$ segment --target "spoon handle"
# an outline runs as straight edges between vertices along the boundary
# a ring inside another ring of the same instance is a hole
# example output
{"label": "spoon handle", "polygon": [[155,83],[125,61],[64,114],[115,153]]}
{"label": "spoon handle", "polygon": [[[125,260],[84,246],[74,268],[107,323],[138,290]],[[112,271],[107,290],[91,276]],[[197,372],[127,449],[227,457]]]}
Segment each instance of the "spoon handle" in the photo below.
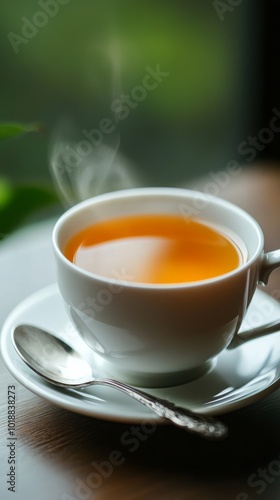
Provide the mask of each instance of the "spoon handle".
{"label": "spoon handle", "polygon": [[150,409],[160,416],[170,421],[177,426],[178,426],[193,433],[199,434],[208,438],[220,439],[226,436],[228,432],[227,427],[220,421],[194,413],[188,409],[177,407],[173,402],[153,396],[118,381],[107,378],[105,379],[95,379],[94,383],[108,386],[119,390],[130,396]]}

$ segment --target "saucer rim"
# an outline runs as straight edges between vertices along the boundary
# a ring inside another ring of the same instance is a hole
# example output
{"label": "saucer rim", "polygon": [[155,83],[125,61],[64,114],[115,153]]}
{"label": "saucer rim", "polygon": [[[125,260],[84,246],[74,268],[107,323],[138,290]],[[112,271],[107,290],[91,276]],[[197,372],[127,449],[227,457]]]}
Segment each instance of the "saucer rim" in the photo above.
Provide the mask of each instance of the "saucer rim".
{"label": "saucer rim", "polygon": [[[17,355],[15,351],[8,352],[12,345],[12,331],[22,313],[35,304],[40,307],[43,301],[50,299],[56,295],[60,296],[58,288],[56,284],[51,284],[31,294],[17,305],[8,316],[1,329],[0,348],[3,361],[9,371],[19,383],[36,395],[63,409],[94,418],[110,421],[126,423],[141,423],[151,421],[160,424],[164,424],[168,423],[166,420],[154,414],[144,407],[141,408],[147,411],[147,415],[143,414],[135,408],[134,415],[125,416],[125,407],[122,414],[114,414],[112,411],[108,413],[98,409],[92,404],[87,407],[81,405],[81,399],[70,389],[62,389],[46,382],[36,374],[35,380],[29,380],[24,372],[35,374]],[[213,401],[202,407],[196,408],[193,410],[202,415],[209,416],[223,415],[232,411],[246,407],[261,399],[267,395],[272,393],[280,387],[280,372],[277,377],[265,387],[252,394],[247,395],[229,402],[221,403],[212,407],[210,406]],[[261,290],[257,293],[264,295],[274,301],[280,309],[280,304],[269,295]],[[268,338],[274,337],[280,332],[270,335]],[[226,352],[231,352],[225,350],[218,356],[222,356]],[[142,388],[148,392],[153,390],[146,388]],[[257,342],[263,339],[256,339],[251,342]],[[257,377],[254,377],[250,380],[252,381]],[[242,349],[242,345],[238,349]],[[189,384],[182,384],[184,386]]]}

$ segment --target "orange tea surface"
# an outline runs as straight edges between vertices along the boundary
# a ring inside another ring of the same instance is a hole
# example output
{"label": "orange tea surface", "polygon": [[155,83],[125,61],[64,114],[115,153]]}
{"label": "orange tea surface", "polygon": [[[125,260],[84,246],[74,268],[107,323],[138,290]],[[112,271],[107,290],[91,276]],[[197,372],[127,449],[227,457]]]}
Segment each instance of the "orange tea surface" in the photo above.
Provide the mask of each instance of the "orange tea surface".
{"label": "orange tea surface", "polygon": [[117,218],[96,223],[74,235],[67,244],[64,253],[67,258],[81,268],[90,272],[106,277],[143,283],[166,284],[190,282],[203,280],[221,275],[231,271],[238,267],[242,261],[242,255],[237,245],[227,235],[212,227],[200,222],[180,216],[151,214],[149,215],[136,215]]}

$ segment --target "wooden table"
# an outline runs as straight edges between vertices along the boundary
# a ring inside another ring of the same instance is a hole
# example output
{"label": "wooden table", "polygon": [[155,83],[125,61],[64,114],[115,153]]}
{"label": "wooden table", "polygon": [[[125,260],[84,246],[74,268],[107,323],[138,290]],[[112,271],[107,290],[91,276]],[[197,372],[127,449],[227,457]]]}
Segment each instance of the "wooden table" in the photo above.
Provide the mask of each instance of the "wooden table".
{"label": "wooden table", "polygon": [[[65,411],[34,395],[19,384],[9,373],[0,360],[1,383],[0,392],[0,476],[0,499],[35,500],[186,500],[253,500],[259,498],[266,500],[278,500],[280,496],[280,391],[276,392],[250,406],[223,416],[230,429],[230,437],[225,441],[216,443],[193,436],[171,426],[157,426],[152,434],[140,433],[133,447],[122,447],[121,438],[124,432],[134,432],[133,425],[98,420]],[[49,238],[52,224],[47,223],[31,229],[21,231],[2,244],[0,248],[1,325],[10,311],[23,297],[55,280],[53,267],[43,271],[40,262],[48,260],[50,253]],[[237,174],[218,194],[235,202],[249,211],[262,225],[266,239],[266,250],[280,248],[280,169],[269,167],[263,168],[251,167]],[[16,478],[17,486],[15,494],[7,490],[8,459],[7,436],[7,390],[12,384],[16,389]],[[267,291],[280,296],[280,273],[276,270],[272,276]],[[21,276],[15,276],[11,267],[13,260],[16,256],[23,259]],[[36,235],[36,245],[30,248],[30,234]],[[202,190],[209,178],[196,183]],[[122,460],[118,460],[115,451],[121,452]],[[102,473],[96,471],[96,465],[104,469]],[[250,476],[255,486],[248,484]],[[114,464],[107,467],[110,460]],[[93,486],[85,488],[88,483]]]}

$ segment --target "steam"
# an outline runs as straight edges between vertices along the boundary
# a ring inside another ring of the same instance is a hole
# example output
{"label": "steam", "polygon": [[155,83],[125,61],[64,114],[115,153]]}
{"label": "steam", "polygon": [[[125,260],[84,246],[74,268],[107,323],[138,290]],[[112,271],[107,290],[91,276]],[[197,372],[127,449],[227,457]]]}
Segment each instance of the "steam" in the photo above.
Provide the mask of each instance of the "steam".
{"label": "steam", "polygon": [[[50,147],[49,164],[54,183],[61,200],[66,206],[73,205],[79,202],[102,193],[134,187],[142,184],[139,175],[135,167],[119,152],[120,140],[120,133],[118,127],[120,119],[119,114],[122,106],[111,106],[116,99],[120,99],[121,91],[121,76],[119,50],[116,43],[112,43],[105,52],[101,51],[100,55],[108,61],[110,66],[110,107],[104,110],[103,118],[107,118],[109,113],[112,131],[105,133],[98,126],[90,131],[80,130],[71,119],[62,119],[54,132]],[[102,89],[102,80],[99,85]]]}
{"label": "steam", "polygon": [[97,146],[89,156],[84,158],[79,154],[78,150],[77,143],[65,139],[65,131],[69,129],[70,124],[68,122],[62,125],[59,132],[56,136],[55,140],[51,149],[50,162],[50,167],[55,186],[63,203],[69,206],[73,205],[81,201],[105,192],[134,187],[140,184],[139,176],[134,166],[122,155],[116,149],[104,144]]}

